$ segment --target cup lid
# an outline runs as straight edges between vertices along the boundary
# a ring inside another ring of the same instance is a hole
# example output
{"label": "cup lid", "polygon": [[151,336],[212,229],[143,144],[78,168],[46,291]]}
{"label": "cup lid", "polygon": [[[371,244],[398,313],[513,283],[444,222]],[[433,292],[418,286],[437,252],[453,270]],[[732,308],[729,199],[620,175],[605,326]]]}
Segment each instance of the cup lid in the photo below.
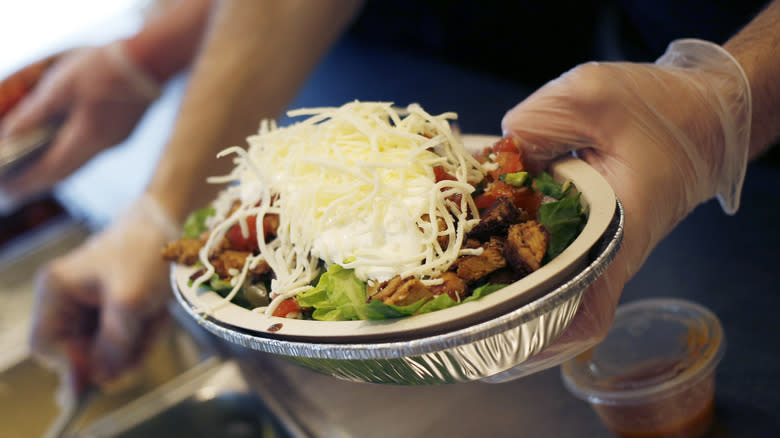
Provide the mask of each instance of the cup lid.
{"label": "cup lid", "polygon": [[698,383],[699,379],[712,372],[723,356],[725,349],[725,339],[720,321],[711,311],[700,305],[680,299],[659,298],[640,300],[619,306],[616,312],[613,325],[602,343],[563,364],[562,371],[564,384],[575,395],[592,403],[602,404],[635,403],[671,395]]}

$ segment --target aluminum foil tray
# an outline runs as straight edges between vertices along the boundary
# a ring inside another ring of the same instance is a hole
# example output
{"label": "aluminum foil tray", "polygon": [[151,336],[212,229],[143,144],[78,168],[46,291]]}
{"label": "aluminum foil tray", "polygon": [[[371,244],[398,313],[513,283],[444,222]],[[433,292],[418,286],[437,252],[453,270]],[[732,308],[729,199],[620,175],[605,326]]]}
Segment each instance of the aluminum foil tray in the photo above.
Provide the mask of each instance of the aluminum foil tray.
{"label": "aluminum foil tray", "polygon": [[587,261],[584,267],[537,299],[498,316],[466,327],[444,333],[402,339],[398,341],[365,343],[353,342],[307,342],[276,337],[235,327],[200,313],[178,288],[172,269],[171,282],[176,297],[185,310],[205,328],[220,338],[247,348],[283,356],[303,366],[325,374],[350,381],[405,385],[424,385],[465,382],[485,379],[519,366],[551,344],[563,333],[575,315],[587,287],[605,271],[617,252],[622,241],[624,225],[624,211],[621,203],[616,201],[615,211],[608,227],[587,255]]}

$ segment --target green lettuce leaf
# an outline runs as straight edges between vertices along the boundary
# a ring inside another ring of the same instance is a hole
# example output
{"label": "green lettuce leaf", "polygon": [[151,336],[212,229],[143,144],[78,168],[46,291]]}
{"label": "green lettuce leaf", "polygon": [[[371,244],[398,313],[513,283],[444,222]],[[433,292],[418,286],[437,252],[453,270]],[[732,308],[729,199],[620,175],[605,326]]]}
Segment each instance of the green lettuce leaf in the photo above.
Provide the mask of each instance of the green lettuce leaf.
{"label": "green lettuce leaf", "polygon": [[538,214],[538,218],[551,235],[551,239],[545,257],[545,263],[561,253],[569,244],[575,240],[584,226],[586,219],[583,209],[580,203],[580,199],[581,193],[575,195],[566,197],[559,201],[543,204],[539,209]]}
{"label": "green lettuce leaf", "polygon": [[217,274],[213,274],[209,281],[209,285],[210,289],[221,294],[223,296],[227,294],[227,292],[231,291],[233,287],[229,281],[220,279]]}
{"label": "green lettuce leaf", "polygon": [[490,294],[503,288],[507,286],[507,284],[485,284],[478,287],[473,290],[470,296],[463,300],[464,304],[466,302],[474,301]]}
{"label": "green lettuce leaf", "polygon": [[315,309],[311,316],[315,319],[320,320],[344,320],[367,319],[366,302],[366,293],[365,284],[357,278],[353,270],[343,268],[335,263],[320,278],[315,288],[297,295],[296,299],[301,307],[311,307]]}
{"label": "green lettuce leaf", "polygon": [[422,299],[414,303],[404,306],[399,306],[390,304],[386,304],[379,300],[372,300],[364,305],[364,313],[367,317],[366,319],[374,320],[396,318],[410,316],[416,313],[424,303]]}
{"label": "green lettuce leaf", "polygon": [[569,195],[571,188],[571,184],[561,183],[554,180],[552,176],[545,172],[544,172],[533,180],[533,185],[537,191],[547,196],[549,196],[559,200]]}
{"label": "green lettuce leaf", "polygon": [[427,313],[452,307],[458,304],[458,302],[454,300],[447,294],[442,294],[435,297],[422,305],[417,313],[420,314]]}
{"label": "green lettuce leaf", "polygon": [[194,211],[187,217],[183,225],[183,229],[182,238],[197,238],[204,232],[208,230],[205,224],[206,219],[214,215],[216,210],[212,206],[208,206]]}
{"label": "green lettuce leaf", "polygon": [[[334,264],[322,275],[314,288],[297,295],[296,300],[300,306],[313,308],[312,318],[316,320],[327,321],[360,320],[377,320],[395,318],[430,312],[450,307],[459,304],[446,294],[440,295],[429,301],[422,300],[405,306],[386,304],[379,300],[372,300],[367,302],[365,284],[357,278],[353,270]],[[462,302],[474,301],[505,286],[506,285],[486,285],[476,288],[471,296]]]}

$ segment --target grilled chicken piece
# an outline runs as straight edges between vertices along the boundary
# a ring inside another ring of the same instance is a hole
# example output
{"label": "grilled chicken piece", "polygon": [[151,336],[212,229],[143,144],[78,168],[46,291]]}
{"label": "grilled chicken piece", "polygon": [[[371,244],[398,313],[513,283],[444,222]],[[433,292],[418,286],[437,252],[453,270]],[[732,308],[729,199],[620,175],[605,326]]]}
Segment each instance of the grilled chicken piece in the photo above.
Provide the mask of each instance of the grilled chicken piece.
{"label": "grilled chicken piece", "polygon": [[464,243],[463,242],[462,248],[465,249],[475,249],[481,247],[482,243],[478,240],[469,238],[468,237]]}
{"label": "grilled chicken piece", "polygon": [[492,205],[485,209],[479,222],[470,232],[468,236],[483,241],[488,239],[492,236],[504,236],[511,225],[528,219],[527,213],[523,210],[516,207],[510,198],[502,197],[497,199]]}
{"label": "grilled chicken piece", "polygon": [[519,272],[530,273],[540,268],[544,256],[550,239],[550,234],[541,223],[533,220],[510,226],[507,239],[504,248],[504,256],[511,268]]}
{"label": "grilled chicken piece", "polygon": [[[448,236],[438,236],[437,241],[442,249],[446,249],[448,245],[449,241]],[[439,232],[446,230],[446,225],[445,221],[441,217],[437,217],[437,228]],[[427,213],[421,216],[422,220],[426,222],[430,222],[430,217]]]}
{"label": "grilled chicken piece", "polygon": [[[251,253],[246,251],[226,250],[211,256],[210,260],[220,278],[228,278],[232,276],[230,273],[231,269],[240,271],[243,267],[246,259]],[[249,274],[260,275],[270,272],[270,267],[265,261],[261,261],[257,266],[249,270]]]}
{"label": "grilled chicken piece", "polygon": [[263,218],[263,228],[267,233],[265,237],[265,241],[268,242],[272,240],[277,234],[280,223],[280,219],[278,214],[268,213]]}
{"label": "grilled chicken piece", "polygon": [[491,237],[491,239],[482,246],[483,250],[482,254],[464,256],[455,261],[451,270],[455,271],[457,275],[467,283],[471,283],[484,277],[494,271],[506,266],[506,261],[503,256],[504,248],[504,244],[502,239],[495,237]]}
{"label": "grilled chicken piece", "polygon": [[402,306],[412,304],[424,298],[431,298],[433,294],[430,289],[417,279],[413,277],[408,277],[403,279],[399,276],[395,276],[389,280],[380,284],[375,292],[369,296],[369,300],[376,299],[383,301],[386,304],[392,304]]}
{"label": "grilled chicken piece", "polygon": [[453,272],[446,272],[441,276],[444,281],[442,284],[436,285],[430,287],[431,291],[434,296],[438,296],[447,293],[454,301],[459,301],[466,297],[467,289],[467,285],[465,281],[459,277]]}
{"label": "grilled chicken piece", "polygon": [[194,265],[198,260],[198,253],[201,247],[204,245],[205,241],[201,239],[181,239],[170,243],[163,249],[162,256],[164,260],[174,262],[185,265]]}
{"label": "grilled chicken piece", "polygon": [[497,270],[490,274],[488,276],[486,279],[488,284],[511,284],[521,279],[528,274],[524,272],[517,272],[507,265],[507,267]]}

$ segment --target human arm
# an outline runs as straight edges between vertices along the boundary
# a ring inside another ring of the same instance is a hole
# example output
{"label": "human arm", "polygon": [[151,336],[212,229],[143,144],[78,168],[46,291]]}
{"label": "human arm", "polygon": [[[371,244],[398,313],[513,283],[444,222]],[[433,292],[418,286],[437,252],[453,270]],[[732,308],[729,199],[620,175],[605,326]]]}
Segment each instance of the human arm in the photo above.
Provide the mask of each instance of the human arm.
{"label": "human arm", "polygon": [[217,175],[231,164],[215,157],[218,151],[230,145],[242,143],[244,138],[257,130],[261,118],[278,116],[319,58],[345,27],[358,7],[357,2],[317,1],[223,1],[215,4],[203,44],[199,49],[189,85],[172,133],[154,176],[146,192],[118,222],[69,255],[54,261],[41,272],[37,286],[36,317],[31,336],[34,351],[47,358],[76,357],[65,362],[71,367],[73,388],[81,391],[89,382],[104,383],[116,378],[139,360],[153,336],[170,295],[166,279],[167,267],[159,255],[166,242],[177,237],[176,228],[190,211],[212,199],[217,189],[205,183],[208,176]]}
{"label": "human arm", "polygon": [[[244,144],[246,137],[257,131],[261,119],[279,116],[316,63],[347,25],[357,11],[360,1],[289,1],[221,2],[215,12],[209,37],[195,66],[190,85],[173,132],[147,192],[162,202],[175,220],[180,221],[193,209],[202,206],[213,198],[218,188],[204,183],[207,177],[223,174],[233,166],[229,159],[215,160],[216,153],[227,146]],[[181,175],[188,175],[184,182]]]}
{"label": "human arm", "polygon": [[780,33],[777,29],[780,25],[780,1],[774,0],[751,23],[722,46],[735,57],[744,70],[749,80],[753,102],[749,159],[755,159],[780,139],[780,80]]}
{"label": "human arm", "polygon": [[717,196],[728,213],[736,213],[747,160],[756,157],[778,139],[777,112],[780,108],[776,79],[780,74],[775,33],[765,31],[780,26],[779,2],[775,1],[722,48],[708,42],[687,40],[678,41],[654,64],[592,63],[579,66],[543,87],[506,114],[503,123],[504,133],[521,139],[527,157],[541,166],[557,156],[574,151],[609,180],[625,209],[625,230],[622,247],[604,274],[586,291],[578,313],[563,336],[537,357],[496,379],[515,378],[556,365],[600,342],[608,331],[624,285],[638,271],[653,248],[697,205]]}
{"label": "human arm", "polygon": [[165,6],[161,11],[152,15],[146,22],[140,31],[123,42],[131,60],[142,70],[158,83],[163,83],[192,63],[203,38],[210,11],[214,4],[214,0],[177,0],[173,4]]}
{"label": "human arm", "polygon": [[50,146],[40,157],[12,179],[3,182],[0,188],[12,199],[21,200],[46,190],[78,168],[100,151],[125,139],[132,131],[148,107],[158,97],[162,82],[188,65],[200,39],[211,0],[179,0],[148,20],[139,32],[129,39],[112,42],[104,46],[74,49],[60,54],[38,83],[25,98],[1,120],[0,136],[19,134],[45,123],[55,123],[60,125]]}

